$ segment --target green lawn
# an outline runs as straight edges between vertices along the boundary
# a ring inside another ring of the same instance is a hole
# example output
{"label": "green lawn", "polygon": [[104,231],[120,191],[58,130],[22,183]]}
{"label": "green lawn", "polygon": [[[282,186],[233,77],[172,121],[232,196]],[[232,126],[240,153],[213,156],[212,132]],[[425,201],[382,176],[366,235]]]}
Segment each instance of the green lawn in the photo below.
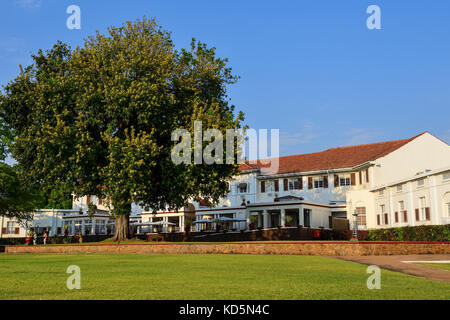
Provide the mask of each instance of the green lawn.
{"label": "green lawn", "polygon": [[[367,277],[366,266],[351,262],[321,257],[293,256],[210,255],[136,255],[132,254],[112,255],[103,254],[93,255],[12,255],[0,254],[0,299],[252,299],[430,299],[450,299],[450,283],[440,283],[403,274],[381,270],[381,290],[369,290],[366,286]],[[70,291],[66,287],[67,274],[65,269],[70,265],[78,265],[81,269],[81,290]]]}
{"label": "green lawn", "polygon": [[418,263],[416,264],[423,265],[429,267],[441,269],[450,271],[450,264],[448,263]]}

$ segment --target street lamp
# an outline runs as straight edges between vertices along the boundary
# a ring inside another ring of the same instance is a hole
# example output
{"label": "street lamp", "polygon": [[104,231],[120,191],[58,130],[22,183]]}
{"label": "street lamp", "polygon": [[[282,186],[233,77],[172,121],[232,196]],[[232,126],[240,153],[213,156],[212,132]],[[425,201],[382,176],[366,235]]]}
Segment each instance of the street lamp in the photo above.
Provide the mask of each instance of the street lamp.
{"label": "street lamp", "polygon": [[353,214],[354,218],[353,229],[353,235],[350,241],[358,241],[358,223],[357,219],[358,215],[357,211],[355,209],[355,213]]}

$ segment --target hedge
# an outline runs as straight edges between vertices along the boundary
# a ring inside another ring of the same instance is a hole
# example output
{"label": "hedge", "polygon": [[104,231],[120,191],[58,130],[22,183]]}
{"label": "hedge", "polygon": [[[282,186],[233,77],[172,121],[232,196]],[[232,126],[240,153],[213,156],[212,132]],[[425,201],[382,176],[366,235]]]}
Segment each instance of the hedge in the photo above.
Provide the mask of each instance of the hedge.
{"label": "hedge", "polygon": [[368,230],[368,235],[367,240],[372,241],[430,241],[445,242],[450,241],[450,224],[445,225],[435,225],[411,226],[394,228],[384,229],[372,229]]}

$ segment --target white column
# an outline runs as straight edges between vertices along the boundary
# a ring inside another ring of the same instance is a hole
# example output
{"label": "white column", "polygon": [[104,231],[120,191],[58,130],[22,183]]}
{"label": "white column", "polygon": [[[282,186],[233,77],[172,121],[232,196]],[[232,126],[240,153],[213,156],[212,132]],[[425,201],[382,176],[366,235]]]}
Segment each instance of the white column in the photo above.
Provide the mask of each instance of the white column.
{"label": "white column", "polygon": [[182,216],[179,216],[179,226],[178,224],[179,228],[179,231],[182,232],[183,228],[183,221],[184,215],[180,215]]}
{"label": "white column", "polygon": [[[166,224],[164,225],[163,226],[163,232],[166,232],[167,234],[168,230],[168,225]],[[168,217],[163,217],[163,221],[167,223],[168,221]]]}
{"label": "white column", "polygon": [[301,206],[300,208],[299,206],[298,211],[298,224],[303,226],[304,227],[303,211]]}
{"label": "white column", "polygon": [[269,214],[267,210],[264,210],[263,213],[263,228],[266,229],[269,227]]}
{"label": "white column", "polygon": [[441,219],[444,215],[443,214],[439,215],[440,208],[442,208],[438,203],[437,189],[436,187],[437,183],[436,180],[436,176],[430,176],[429,179],[429,185],[430,201],[430,205],[429,203],[431,214],[430,219],[432,224],[437,225],[437,224],[441,224]]}
{"label": "white column", "polygon": [[[388,203],[389,207],[389,211],[388,215],[389,219],[388,224],[389,227],[393,227],[395,224],[395,213],[393,213],[397,210],[395,207],[394,201],[391,193],[392,193],[391,189],[392,189],[391,187],[387,187]],[[399,217],[399,221],[401,221],[400,219],[400,215]]]}
{"label": "white column", "polygon": [[286,208],[285,210],[284,208],[280,210],[281,214],[280,212],[280,221],[281,227],[285,227],[286,213]]}
{"label": "white column", "polygon": [[416,222],[415,215],[415,211],[413,193],[413,184],[410,180],[410,182],[408,182],[409,202],[408,211],[408,225],[413,226],[415,226]]}
{"label": "white column", "polygon": [[249,228],[247,227],[249,226],[251,222],[250,218],[251,216],[251,212],[247,210],[246,213],[246,224],[245,228]]}

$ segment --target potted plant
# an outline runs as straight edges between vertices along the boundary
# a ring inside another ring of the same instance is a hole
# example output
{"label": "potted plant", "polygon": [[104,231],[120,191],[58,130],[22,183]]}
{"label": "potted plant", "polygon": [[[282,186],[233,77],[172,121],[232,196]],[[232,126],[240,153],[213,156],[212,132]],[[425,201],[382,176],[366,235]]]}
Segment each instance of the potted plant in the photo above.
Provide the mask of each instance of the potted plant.
{"label": "potted plant", "polygon": [[190,219],[186,219],[185,222],[185,232],[190,232],[192,224],[192,220]]}
{"label": "potted plant", "polygon": [[27,233],[27,238],[26,236],[25,241],[26,245],[31,245],[33,241],[34,232],[30,230]]}
{"label": "potted plant", "polygon": [[258,219],[257,216],[250,216],[250,221],[249,228],[250,230],[254,230],[255,228],[255,224],[256,224]]}
{"label": "potted plant", "polygon": [[285,227],[291,227],[291,224],[293,220],[293,217],[291,216],[286,216],[285,221]]}
{"label": "potted plant", "polygon": [[219,232],[221,228],[221,223],[220,219],[215,219],[216,228],[216,232]]}

